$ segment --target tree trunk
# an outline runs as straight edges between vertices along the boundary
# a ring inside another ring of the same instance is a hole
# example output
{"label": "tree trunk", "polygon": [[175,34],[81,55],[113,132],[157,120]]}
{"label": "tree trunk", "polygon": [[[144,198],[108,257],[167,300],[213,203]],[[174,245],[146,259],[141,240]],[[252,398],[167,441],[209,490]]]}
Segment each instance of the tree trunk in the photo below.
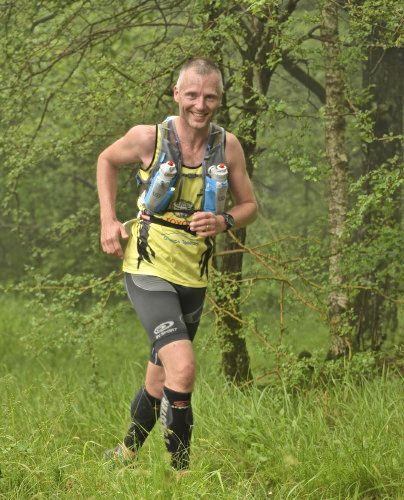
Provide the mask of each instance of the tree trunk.
{"label": "tree trunk", "polygon": [[[237,384],[253,379],[250,367],[250,360],[246,344],[245,338],[242,331],[243,325],[237,318],[242,319],[239,305],[240,293],[241,292],[239,284],[235,283],[231,288],[230,294],[224,298],[217,301],[223,309],[230,311],[232,315],[224,314],[219,323],[220,335],[222,346],[222,364],[224,373],[227,379]],[[222,262],[221,271],[231,279],[240,280],[242,273],[242,269],[243,253],[235,253],[233,254],[225,255]],[[238,248],[238,244],[228,236],[226,236],[225,249],[230,250]],[[244,244],[246,237],[246,228],[235,231],[237,239]]]}
{"label": "tree trunk", "polygon": [[350,345],[347,329],[346,313],[348,306],[347,293],[343,290],[344,278],[342,263],[342,249],[347,210],[347,170],[348,162],[345,147],[345,132],[346,122],[344,116],[345,111],[344,98],[344,82],[341,69],[338,30],[338,6],[333,0],[326,0],[323,9],[321,30],[323,46],[325,53],[326,125],[325,131],[326,151],[331,172],[329,183],[329,204],[328,213],[330,237],[329,280],[330,284],[329,305],[328,309],[331,343],[328,357],[333,358],[344,355],[348,352]]}
{"label": "tree trunk", "polygon": [[[267,63],[269,53],[274,50],[278,52],[279,34],[280,27],[294,11],[298,2],[294,0],[287,4],[286,8],[280,12],[276,8],[278,25],[274,27],[269,21],[271,13],[270,7],[259,16],[249,16],[249,22],[242,22],[239,36],[243,35],[243,44],[237,45],[239,54],[242,60],[243,79],[242,90],[242,104],[244,111],[238,134],[245,153],[248,174],[252,179],[253,171],[253,159],[256,149],[259,116],[262,111],[262,106],[259,102],[258,95],[266,96],[269,88],[274,68]],[[238,384],[252,379],[249,357],[244,335],[242,333],[243,324],[235,318],[241,319],[239,300],[241,291],[239,283],[235,283],[230,298],[232,315],[224,314],[219,323],[222,341],[222,356],[223,368],[226,378]],[[225,255],[220,270],[238,280],[242,276],[243,253]],[[221,2],[209,2],[209,29],[214,25],[214,21],[221,13]],[[230,114],[224,97],[220,114],[225,120],[221,123],[225,126]],[[246,240],[247,229],[243,228],[234,232],[236,237],[243,245]],[[225,240],[225,250],[231,250],[239,247],[228,235]],[[229,303],[228,299],[218,298],[217,303],[225,311]],[[217,40],[217,52],[221,54],[222,38],[219,32]],[[241,15],[243,8],[239,6]]]}
{"label": "tree trunk", "polygon": [[[245,32],[246,49],[241,54],[243,61],[243,74],[242,97],[244,109],[243,118],[240,125],[239,138],[245,154],[247,171],[251,180],[253,176],[254,167],[253,160],[256,150],[258,127],[258,121],[261,109],[259,102],[258,94],[266,97],[274,70],[267,66],[267,55],[273,48],[273,34],[265,16],[259,19],[254,17],[253,24],[254,28],[251,33]],[[221,337],[223,341],[222,348],[222,360],[225,377],[238,384],[252,379],[250,361],[244,336],[242,332],[243,324],[232,316],[241,317],[241,311],[239,306],[240,286],[238,282],[234,287],[230,297],[233,308],[232,309],[233,316],[225,315],[222,319]],[[239,280],[242,275],[243,253],[224,255],[221,268],[223,272]],[[244,245],[247,234],[246,227],[235,231],[236,238]],[[232,238],[226,235],[225,250],[232,250],[239,247]],[[222,299],[218,301],[225,309],[227,300]],[[256,75],[258,82],[258,89],[254,83]]]}
{"label": "tree trunk", "polygon": [[[242,319],[239,305],[240,293],[240,287],[237,282],[232,288],[231,296],[221,297],[220,293],[216,298],[216,302],[221,311],[229,311],[231,315],[224,312],[220,316],[217,325],[221,342],[222,368],[226,379],[235,384],[241,384],[252,379],[249,356],[245,338],[242,334],[242,324],[236,318]],[[243,253],[224,255],[220,268],[224,274],[236,280],[240,280],[242,273]],[[226,130],[230,125],[230,115],[226,97],[226,93],[223,94],[221,108],[218,114],[220,118],[220,123]],[[206,29],[212,29],[220,15],[223,15],[222,8],[212,2],[209,6],[209,13]],[[222,50],[222,38],[219,32],[215,38],[216,52],[213,56],[216,60],[225,78]],[[224,245],[224,250],[231,250],[239,247],[227,234]],[[246,237],[246,228],[235,231],[236,237],[244,244]],[[218,262],[214,259],[214,265],[217,266]]]}
{"label": "tree trunk", "polygon": [[[367,175],[386,165],[391,170],[399,167],[403,159],[401,139],[389,140],[379,140],[390,134],[397,137],[403,134],[404,53],[404,48],[392,48],[384,49],[377,46],[377,32],[376,30],[364,69],[363,79],[364,87],[369,87],[372,97],[370,105],[372,110],[374,141],[367,145],[362,174]],[[368,282],[378,283],[381,294],[368,290],[361,290],[356,297],[355,303],[356,329],[356,344],[359,349],[379,350],[385,338],[393,334],[397,328],[397,307],[395,303],[386,299],[386,295],[392,298],[397,296],[399,286],[397,278],[389,268],[390,263],[384,253],[372,261],[373,267],[366,276]],[[401,220],[400,207],[400,189],[392,193],[391,210],[382,214],[376,209],[367,212],[364,222],[364,229],[361,235],[363,243],[378,237],[379,228],[391,227],[399,229]],[[373,191],[372,183],[368,181],[365,187],[367,196],[372,196]],[[386,199],[384,211],[388,202]]]}
{"label": "tree trunk", "polygon": [[[240,292],[240,285],[236,283],[229,298],[219,300],[218,303],[226,310],[230,302],[232,306],[231,311],[234,316],[224,315],[220,323],[222,346],[222,364],[226,378],[235,383],[240,384],[253,378],[250,366],[250,360],[244,335],[242,333],[243,324],[234,317],[241,318],[241,311],[239,306]],[[252,178],[253,170],[252,156],[255,150],[258,118],[254,108],[253,97],[253,75],[252,69],[246,71],[243,97],[244,103],[248,103],[254,110],[245,113],[245,123],[250,123],[249,130],[241,131],[240,140],[242,144],[246,158],[248,175]],[[221,271],[237,280],[242,277],[243,252],[225,255],[222,262]],[[225,250],[231,250],[239,248],[238,244],[226,234],[225,245]],[[235,231],[236,238],[244,245],[247,233],[246,227]]]}

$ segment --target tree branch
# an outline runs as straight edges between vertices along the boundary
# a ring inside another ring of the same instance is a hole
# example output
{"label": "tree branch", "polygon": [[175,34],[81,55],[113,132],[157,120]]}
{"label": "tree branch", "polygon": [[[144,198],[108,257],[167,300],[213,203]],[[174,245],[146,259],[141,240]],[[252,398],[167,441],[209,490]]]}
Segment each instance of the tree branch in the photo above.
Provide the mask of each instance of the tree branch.
{"label": "tree branch", "polygon": [[325,104],[325,89],[321,84],[293,62],[290,58],[284,57],[281,63],[283,67],[288,73],[302,84],[307,88],[314,94],[315,94],[322,103]]}
{"label": "tree branch", "polygon": [[279,17],[279,18],[280,23],[286,22],[296,8],[298,3],[299,3],[299,0],[289,0],[283,12]]}

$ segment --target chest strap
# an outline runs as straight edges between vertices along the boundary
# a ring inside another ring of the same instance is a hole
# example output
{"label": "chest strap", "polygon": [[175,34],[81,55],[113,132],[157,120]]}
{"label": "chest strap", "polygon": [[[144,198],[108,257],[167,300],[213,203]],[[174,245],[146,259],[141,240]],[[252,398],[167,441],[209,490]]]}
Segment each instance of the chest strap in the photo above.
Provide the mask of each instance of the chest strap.
{"label": "chest strap", "polygon": [[195,236],[196,236],[196,232],[190,230],[189,225],[187,224],[185,225],[172,223],[163,219],[158,218],[152,215],[150,215],[150,222],[153,223],[167,227],[182,230],[186,232]]}

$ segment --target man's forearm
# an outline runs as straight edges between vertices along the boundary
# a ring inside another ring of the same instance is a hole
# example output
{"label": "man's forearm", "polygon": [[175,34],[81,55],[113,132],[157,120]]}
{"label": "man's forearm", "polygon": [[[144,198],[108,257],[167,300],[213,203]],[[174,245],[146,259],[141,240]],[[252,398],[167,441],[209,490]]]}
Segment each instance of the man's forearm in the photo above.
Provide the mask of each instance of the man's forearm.
{"label": "man's forearm", "polygon": [[235,206],[230,209],[228,213],[232,215],[234,219],[235,223],[232,229],[237,229],[246,226],[251,223],[256,219],[257,213],[257,205],[255,201],[249,201]]}
{"label": "man's forearm", "polygon": [[[234,219],[234,226],[232,226],[232,229],[237,229],[246,226],[251,223],[256,219],[257,213],[257,205],[255,201],[245,202],[239,205],[232,207],[228,212]],[[217,233],[222,232],[226,230],[226,225],[225,218],[219,214],[216,216],[217,224]]]}
{"label": "man's forearm", "polygon": [[98,159],[97,166],[97,185],[100,207],[100,217],[101,221],[116,220],[115,202],[117,190],[117,169],[106,159],[101,154]]}

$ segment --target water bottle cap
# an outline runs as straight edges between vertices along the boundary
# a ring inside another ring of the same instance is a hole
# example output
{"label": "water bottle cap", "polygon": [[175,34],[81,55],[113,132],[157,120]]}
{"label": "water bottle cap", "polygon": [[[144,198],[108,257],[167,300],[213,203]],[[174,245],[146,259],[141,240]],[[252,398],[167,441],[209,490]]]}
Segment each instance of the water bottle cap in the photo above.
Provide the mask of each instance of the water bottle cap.
{"label": "water bottle cap", "polygon": [[223,163],[221,163],[217,165],[217,168],[220,169],[226,169],[226,165]]}

